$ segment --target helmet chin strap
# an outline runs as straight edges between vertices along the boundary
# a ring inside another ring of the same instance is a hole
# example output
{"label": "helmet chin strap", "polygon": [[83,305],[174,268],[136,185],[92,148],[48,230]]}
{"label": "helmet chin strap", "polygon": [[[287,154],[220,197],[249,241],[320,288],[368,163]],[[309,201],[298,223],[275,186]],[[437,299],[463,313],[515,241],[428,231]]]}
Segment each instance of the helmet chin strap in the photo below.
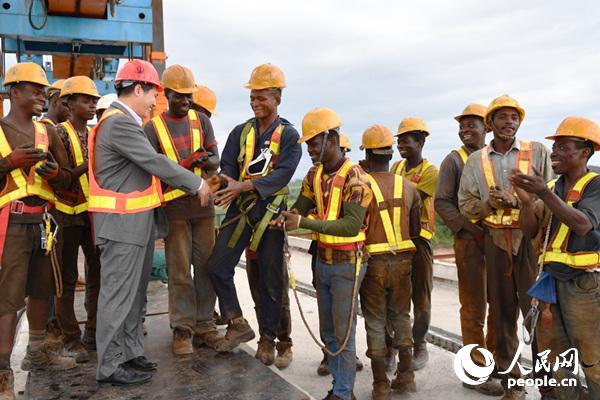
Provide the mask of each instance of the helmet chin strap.
{"label": "helmet chin strap", "polygon": [[322,160],[324,151],[327,141],[329,135],[329,131],[324,131],[323,134],[323,140],[321,146],[318,160],[313,164],[318,166],[318,165],[322,164]]}

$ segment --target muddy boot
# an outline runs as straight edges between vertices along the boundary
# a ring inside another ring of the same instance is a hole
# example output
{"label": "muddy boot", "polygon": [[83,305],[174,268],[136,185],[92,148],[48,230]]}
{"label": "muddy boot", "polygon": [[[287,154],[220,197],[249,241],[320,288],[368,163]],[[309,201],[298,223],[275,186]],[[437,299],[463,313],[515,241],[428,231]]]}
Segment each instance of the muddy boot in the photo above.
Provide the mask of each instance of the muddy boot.
{"label": "muddy boot", "polygon": [[0,370],[0,400],[15,400],[14,387],[14,377],[13,372],[10,368],[5,370]]}
{"label": "muddy boot", "polygon": [[501,400],[525,400],[526,398],[526,391],[522,388],[512,388],[505,391],[503,396],[502,396]]}
{"label": "muddy boot", "polygon": [[47,350],[45,346],[44,346],[33,351],[29,345],[27,348],[27,352],[21,364],[21,369],[25,371],[44,370],[60,371],[75,368],[77,364],[75,359],[71,357],[66,357],[54,352]]}
{"label": "muddy boot", "polygon": [[199,334],[195,334],[193,340],[193,345],[198,347],[204,345],[215,350],[224,339],[224,337],[219,335],[216,331],[211,331]]}
{"label": "muddy boot", "polygon": [[90,360],[90,356],[84,344],[79,338],[74,338],[76,339],[69,340],[64,343],[64,355],[75,359],[77,363],[81,363],[86,362]]}
{"label": "muddy boot", "polygon": [[276,344],[277,353],[274,364],[278,369],[283,369],[289,366],[293,359],[292,342],[281,342],[281,341]]}
{"label": "muddy boot", "polygon": [[46,346],[51,349],[55,349],[58,350],[62,348],[63,344],[62,331],[58,325],[58,321],[54,318],[47,324],[46,329]]}
{"label": "muddy boot", "polygon": [[391,372],[396,368],[397,363],[398,349],[390,347],[388,347],[387,352],[385,359],[386,371]]}
{"label": "muddy boot", "polygon": [[215,310],[213,314],[213,316],[216,325],[221,326],[227,325],[227,320]]}
{"label": "muddy boot", "polygon": [[255,356],[255,358],[262,362],[264,364],[268,366],[273,364],[275,357],[275,345],[274,340],[271,340],[261,337],[258,342],[258,347]]}
{"label": "muddy boot", "polygon": [[88,351],[96,351],[97,349],[95,336],[89,336],[85,335],[82,337],[82,341]]}
{"label": "muddy boot", "polygon": [[428,361],[429,355],[428,357],[427,343],[423,343],[414,346],[414,351],[413,355],[412,368],[415,371],[419,370],[425,367],[425,366]]}
{"label": "muddy boot", "polygon": [[386,371],[385,358],[376,358],[371,360],[371,364],[373,376],[372,400],[391,400],[391,391],[390,382],[387,377]]}
{"label": "muddy boot", "polygon": [[244,342],[247,342],[255,338],[255,333],[246,320],[242,316],[231,320],[229,324],[224,338],[215,349],[217,352],[227,352],[231,351]]}
{"label": "muddy boot", "polygon": [[323,352],[323,357],[317,369],[317,374],[320,376],[325,376],[330,374],[330,371],[328,365],[328,358],[327,353]]}
{"label": "muddy boot", "polygon": [[491,396],[502,396],[504,392],[501,385],[497,382],[490,378],[482,384],[478,385],[471,385],[463,382],[463,387],[472,390],[476,391],[484,395]]}
{"label": "muddy boot", "polygon": [[396,377],[392,380],[391,384],[391,388],[402,393],[403,392],[416,392],[416,385],[414,379],[414,372],[411,366],[412,364],[412,354],[410,349],[399,350],[399,360],[396,373]]}
{"label": "muddy boot", "polygon": [[181,329],[176,328],[173,332],[172,350],[174,354],[178,355],[193,354],[192,334],[189,330]]}

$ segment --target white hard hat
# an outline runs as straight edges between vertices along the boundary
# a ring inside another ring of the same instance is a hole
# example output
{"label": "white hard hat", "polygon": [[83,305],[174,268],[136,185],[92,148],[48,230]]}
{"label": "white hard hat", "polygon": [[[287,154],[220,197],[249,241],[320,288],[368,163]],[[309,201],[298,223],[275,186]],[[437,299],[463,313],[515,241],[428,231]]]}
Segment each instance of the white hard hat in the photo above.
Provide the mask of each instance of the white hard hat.
{"label": "white hard hat", "polygon": [[103,96],[99,99],[97,104],[96,109],[107,109],[113,102],[117,100],[117,95],[114,93],[110,93],[108,94]]}

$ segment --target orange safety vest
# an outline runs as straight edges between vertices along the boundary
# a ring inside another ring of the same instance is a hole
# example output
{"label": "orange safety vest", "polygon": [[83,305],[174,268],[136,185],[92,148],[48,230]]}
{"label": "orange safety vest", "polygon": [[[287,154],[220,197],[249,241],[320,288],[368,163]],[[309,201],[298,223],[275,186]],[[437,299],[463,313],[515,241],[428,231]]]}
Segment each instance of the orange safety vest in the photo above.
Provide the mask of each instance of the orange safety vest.
{"label": "orange safety vest", "polygon": [[157,177],[152,176],[151,184],[144,191],[135,191],[128,193],[123,193],[101,188],[96,180],[95,173],[95,152],[96,136],[99,132],[99,128],[106,119],[117,114],[125,114],[121,111],[113,108],[105,111],[97,125],[91,131],[88,142],[89,164],[89,206],[88,211],[93,212],[99,212],[125,214],[136,213],[153,209],[159,207],[162,203],[162,193],[160,181]]}
{"label": "orange safety vest", "polygon": [[39,122],[48,124],[52,126],[56,126],[56,124],[53,120],[46,116],[45,116],[39,120]]}
{"label": "orange safety vest", "polygon": [[[494,228],[519,228],[520,209],[508,208],[506,209],[499,209],[484,218],[483,223]],[[516,159],[516,166],[523,174],[531,174],[532,162],[532,144],[528,141],[519,141],[520,145],[519,153]],[[490,158],[491,146],[487,145],[481,152],[481,159],[482,169],[486,187],[497,186],[495,176],[493,165]]]}
{"label": "orange safety vest", "polygon": [[[167,125],[162,115],[155,117],[151,120],[156,131],[158,140],[165,155],[171,160],[180,164],[180,160],[179,154],[169,133]],[[198,149],[203,146],[203,135],[202,126],[199,120],[197,112],[190,109],[188,113],[188,119],[190,128],[191,146],[191,153],[193,153]],[[184,191],[176,188],[169,187],[163,194],[163,201],[168,202],[187,195]],[[193,171],[195,175],[201,177],[203,172],[201,168],[197,167]]]}
{"label": "orange safety vest", "polygon": [[269,149],[273,155],[270,164],[264,173],[265,174],[254,176],[246,176],[246,167],[253,161],[257,137],[252,122],[248,122],[243,129],[240,139],[240,153],[238,157],[238,163],[240,170],[239,181],[244,181],[259,178],[268,174],[275,166],[279,160],[281,136],[282,136],[284,129],[284,125],[280,124],[276,127],[271,136],[269,144]]}
{"label": "orange safety vest", "polygon": [[[321,184],[323,171],[323,163],[318,166],[313,179],[313,187],[317,212],[316,219],[320,220],[333,221],[339,219],[342,211],[342,195],[348,171],[355,165],[355,164],[347,158],[331,181],[329,189],[329,201],[326,208],[325,206]],[[317,238],[319,246],[333,248],[341,250],[354,250],[361,246],[365,239],[365,232],[363,228],[357,235],[350,237],[345,237],[329,235],[321,233],[317,233]]]}
{"label": "orange safety vest", "polygon": [[[78,199],[74,202],[69,202],[65,200],[65,196],[60,196],[64,192],[57,189],[55,205],[56,209],[66,214],[73,215],[80,214],[88,210],[89,186],[89,180],[86,172],[79,177],[79,190],[77,193]],[[69,139],[71,154],[72,152],[75,163],[75,168],[87,162],[84,158],[81,142],[78,134],[70,121],[66,121],[60,124],[67,133]]]}
{"label": "orange safety vest", "polygon": [[383,253],[392,253],[410,251],[416,248],[411,238],[402,236],[402,223],[401,219],[402,209],[405,205],[404,201],[403,192],[404,178],[398,174],[394,174],[393,200],[400,200],[393,202],[393,209],[391,218],[383,195],[379,186],[376,181],[371,175],[367,175],[370,183],[384,229],[387,241],[382,243],[370,243],[365,246],[370,254]]}
{"label": "orange safety vest", "polygon": [[[432,199],[428,199],[431,201],[429,207],[424,204],[424,208],[427,207],[427,211],[428,222],[426,223],[422,222],[419,236],[431,241],[435,234],[435,213]],[[423,159],[420,170],[411,177],[410,181],[417,186],[426,171],[434,165],[428,161]],[[401,160],[393,164],[392,169],[393,173],[404,177],[406,173],[406,160]]]}
{"label": "orange safety vest", "polygon": [[[597,268],[600,264],[600,251],[587,251],[571,252],[567,251],[567,247],[571,233],[571,229],[564,223],[560,223],[548,245],[543,261],[540,254],[540,261],[546,264],[552,262],[561,263],[576,269],[592,269]],[[571,206],[580,200],[587,186],[598,174],[593,172],[589,172],[578,180],[568,194],[566,200],[568,205]],[[548,187],[553,189],[556,180],[548,182]]]}

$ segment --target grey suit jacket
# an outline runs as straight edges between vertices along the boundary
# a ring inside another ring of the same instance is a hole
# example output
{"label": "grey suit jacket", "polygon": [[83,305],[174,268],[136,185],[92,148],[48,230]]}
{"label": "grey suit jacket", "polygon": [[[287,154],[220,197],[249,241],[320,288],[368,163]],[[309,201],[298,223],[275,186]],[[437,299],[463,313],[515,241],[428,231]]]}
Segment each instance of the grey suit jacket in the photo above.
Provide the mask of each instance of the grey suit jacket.
{"label": "grey suit jacket", "polygon": [[[102,188],[122,193],[144,190],[149,186],[153,175],[170,185],[178,188],[191,195],[196,194],[202,179],[155,151],[144,132],[125,108],[116,102],[109,106],[125,112],[111,117],[102,123],[96,136],[95,153],[95,174],[97,182]],[[97,212],[92,213],[96,244],[108,240],[143,246],[147,244],[153,230],[156,238],[165,236],[168,231],[167,220],[162,208],[130,214],[103,213]]]}

